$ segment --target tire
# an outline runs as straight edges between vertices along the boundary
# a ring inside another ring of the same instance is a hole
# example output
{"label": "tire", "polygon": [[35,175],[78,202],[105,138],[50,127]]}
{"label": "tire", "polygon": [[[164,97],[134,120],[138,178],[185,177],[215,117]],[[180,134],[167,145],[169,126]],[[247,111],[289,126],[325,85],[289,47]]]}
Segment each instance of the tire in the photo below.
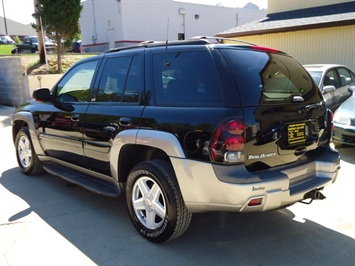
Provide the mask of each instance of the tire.
{"label": "tire", "polygon": [[38,158],[33,148],[33,145],[30,136],[28,128],[24,127],[24,128],[20,129],[17,135],[15,140],[16,156],[20,170],[27,175],[36,175],[44,172],[42,162]]}
{"label": "tire", "polygon": [[134,167],[128,177],[126,185],[126,195],[128,210],[132,221],[136,229],[143,237],[152,242],[159,243],[174,239],[184,233],[188,227],[190,223],[192,215],[187,209],[185,205],[172,167],[166,161],[160,160],[141,162]]}

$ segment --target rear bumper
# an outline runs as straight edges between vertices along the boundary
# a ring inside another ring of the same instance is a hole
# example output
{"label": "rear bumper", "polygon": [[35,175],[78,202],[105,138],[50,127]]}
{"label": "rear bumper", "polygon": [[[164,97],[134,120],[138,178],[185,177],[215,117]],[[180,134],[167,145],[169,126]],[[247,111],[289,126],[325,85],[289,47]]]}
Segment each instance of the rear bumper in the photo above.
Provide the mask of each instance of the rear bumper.
{"label": "rear bumper", "polygon": [[[176,158],[171,158],[185,203],[190,212],[222,211],[249,212],[254,211],[264,211],[286,207],[296,202],[303,200],[305,194],[313,190],[323,188],[331,184],[336,180],[340,166],[340,160],[339,153],[328,146],[316,159],[302,163],[290,164],[286,166],[253,173],[248,172],[243,165],[231,166],[227,166],[226,169],[216,168],[211,164]],[[252,206],[248,203],[254,199],[260,200],[261,204]]]}

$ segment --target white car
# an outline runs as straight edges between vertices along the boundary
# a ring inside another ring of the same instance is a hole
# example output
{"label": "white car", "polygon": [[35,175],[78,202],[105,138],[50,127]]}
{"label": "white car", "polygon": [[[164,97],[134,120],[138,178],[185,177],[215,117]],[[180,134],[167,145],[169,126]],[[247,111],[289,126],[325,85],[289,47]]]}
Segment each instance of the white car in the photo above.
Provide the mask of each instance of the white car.
{"label": "white car", "polygon": [[355,75],[353,71],[348,67],[343,65],[329,64],[310,64],[308,65],[304,65],[305,69],[309,72],[312,77],[321,91],[325,100],[327,107],[333,111],[335,111],[345,100],[351,96],[351,94],[348,89],[350,85],[355,85]]}

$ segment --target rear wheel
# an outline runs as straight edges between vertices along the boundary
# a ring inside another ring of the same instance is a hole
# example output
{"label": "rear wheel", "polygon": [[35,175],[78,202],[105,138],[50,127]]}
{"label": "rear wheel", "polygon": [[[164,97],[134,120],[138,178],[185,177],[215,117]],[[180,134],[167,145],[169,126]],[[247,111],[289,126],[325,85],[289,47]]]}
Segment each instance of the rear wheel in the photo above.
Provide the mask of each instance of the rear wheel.
{"label": "rear wheel", "polygon": [[16,155],[19,167],[22,172],[27,175],[34,175],[39,174],[43,172],[43,164],[38,158],[34,151],[28,128],[24,128],[20,129],[15,139]]}
{"label": "rear wheel", "polygon": [[191,214],[187,209],[185,205],[180,191],[177,182],[174,172],[171,167],[167,162],[160,160],[139,163],[130,173],[126,185],[126,198],[130,217],[137,231],[145,238],[153,242],[158,243],[173,239],[179,236],[185,232],[189,225],[191,220]]}

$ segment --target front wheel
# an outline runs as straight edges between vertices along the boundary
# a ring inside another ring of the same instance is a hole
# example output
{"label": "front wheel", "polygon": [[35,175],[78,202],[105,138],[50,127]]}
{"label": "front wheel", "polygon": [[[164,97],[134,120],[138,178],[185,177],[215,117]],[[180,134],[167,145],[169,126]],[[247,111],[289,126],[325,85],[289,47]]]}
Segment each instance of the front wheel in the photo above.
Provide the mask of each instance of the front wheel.
{"label": "front wheel", "polygon": [[42,162],[39,160],[34,150],[28,129],[29,128],[21,128],[17,134],[15,141],[16,152],[16,156],[20,170],[27,175],[34,175],[42,173],[44,171]]}
{"label": "front wheel", "polygon": [[191,214],[187,209],[185,205],[180,191],[177,182],[174,172],[169,164],[162,160],[156,160],[139,163],[130,173],[126,185],[126,196],[129,214],[132,221],[136,229],[143,237],[152,242],[159,243],[173,239],[179,236],[185,232],[189,225],[191,220]]}

